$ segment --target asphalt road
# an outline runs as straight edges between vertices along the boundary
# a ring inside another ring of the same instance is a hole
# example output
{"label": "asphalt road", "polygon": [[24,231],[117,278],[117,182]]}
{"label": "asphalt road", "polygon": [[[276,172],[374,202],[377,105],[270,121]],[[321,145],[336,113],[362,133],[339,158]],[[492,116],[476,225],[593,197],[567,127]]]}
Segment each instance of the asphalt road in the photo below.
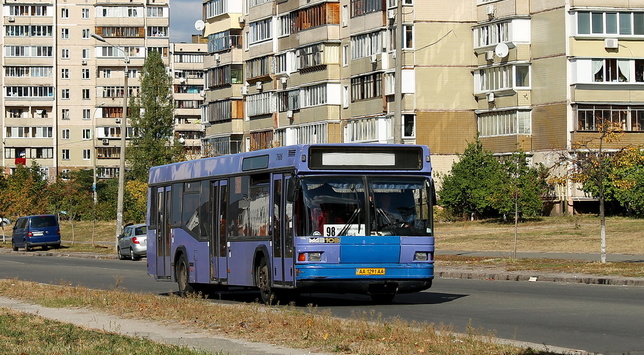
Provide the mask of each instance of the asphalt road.
{"label": "asphalt road", "polygon": [[[425,292],[397,296],[392,305],[373,305],[367,296],[347,295],[304,295],[301,304],[314,303],[321,309],[330,309],[336,316],[350,317],[357,312],[370,312],[374,310],[386,317],[396,316],[406,320],[451,325],[461,332],[466,331],[468,325],[494,332],[497,337],[606,354],[644,354],[644,288],[536,282],[523,282],[438,279],[433,288]],[[8,253],[0,255],[0,278],[13,278],[58,284],[63,283],[79,284],[94,288],[108,289],[118,286],[129,290],[165,294],[176,291],[176,283],[155,282],[145,271],[145,259],[138,262],[24,255]],[[232,292],[221,295],[223,302],[252,302],[259,296],[253,292]]]}

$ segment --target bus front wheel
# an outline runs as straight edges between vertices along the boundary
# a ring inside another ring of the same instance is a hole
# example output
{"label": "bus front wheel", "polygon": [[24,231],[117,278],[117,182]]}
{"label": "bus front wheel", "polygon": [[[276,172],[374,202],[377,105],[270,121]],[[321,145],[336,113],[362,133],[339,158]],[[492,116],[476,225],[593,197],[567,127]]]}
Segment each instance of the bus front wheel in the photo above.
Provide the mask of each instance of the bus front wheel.
{"label": "bus front wheel", "polygon": [[270,271],[267,263],[265,258],[262,258],[256,270],[256,284],[259,289],[262,302],[266,304],[272,304],[276,302],[276,297],[271,287]]}
{"label": "bus front wheel", "polygon": [[189,267],[188,262],[184,254],[179,259],[176,265],[176,271],[175,269],[176,279],[178,284],[179,292],[184,296],[188,294],[194,293],[195,291],[194,287],[189,283]]}

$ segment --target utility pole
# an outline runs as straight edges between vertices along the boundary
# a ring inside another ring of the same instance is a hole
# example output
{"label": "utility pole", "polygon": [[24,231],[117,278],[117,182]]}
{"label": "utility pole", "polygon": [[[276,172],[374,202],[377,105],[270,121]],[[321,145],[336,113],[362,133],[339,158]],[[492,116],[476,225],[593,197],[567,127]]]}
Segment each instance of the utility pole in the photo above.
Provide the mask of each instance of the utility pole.
{"label": "utility pole", "polygon": [[395,26],[395,41],[396,45],[395,52],[396,57],[395,62],[394,105],[393,130],[394,144],[403,144],[402,137],[402,77],[403,55],[402,49],[404,36],[403,25],[403,13],[402,0],[398,0],[397,4]]}
{"label": "utility pole", "polygon": [[127,124],[126,126],[129,89],[128,85],[129,73],[128,65],[130,60],[128,55],[125,49],[114,45],[106,40],[101,36],[94,33],[91,36],[99,41],[107,44],[123,53],[124,67],[124,82],[123,105],[123,110],[121,124],[121,136],[120,142],[121,144],[119,156],[119,165],[118,188],[117,205],[116,228],[116,245],[118,242],[118,237],[122,234],[123,228],[123,215],[124,195],[125,173],[125,162],[126,136]]}

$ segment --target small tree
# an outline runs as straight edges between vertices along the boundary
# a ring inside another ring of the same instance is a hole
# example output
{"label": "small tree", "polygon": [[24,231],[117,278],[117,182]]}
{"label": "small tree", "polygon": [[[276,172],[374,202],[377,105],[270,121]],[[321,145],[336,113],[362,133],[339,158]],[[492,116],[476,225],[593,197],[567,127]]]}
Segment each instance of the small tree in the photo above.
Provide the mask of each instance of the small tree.
{"label": "small tree", "polygon": [[609,177],[612,187],[610,191],[613,198],[632,215],[644,216],[644,168],[644,152],[641,147],[630,146],[616,153],[613,160],[613,168]]}
{"label": "small tree", "polygon": [[604,144],[619,141],[623,134],[620,127],[609,120],[598,118],[597,125],[598,133],[587,139],[578,141],[573,143],[571,152],[562,154],[559,159],[557,166],[569,166],[569,176],[560,178],[558,182],[563,182],[569,177],[572,182],[580,183],[584,191],[589,193],[598,198],[599,204],[600,228],[600,250],[601,254],[600,259],[601,263],[606,263],[606,236],[605,205],[607,193],[610,189],[610,175],[614,167],[613,154],[605,150]]}
{"label": "small tree", "polygon": [[17,216],[44,213],[47,211],[47,198],[46,191],[47,181],[38,164],[34,162],[31,167],[27,167],[20,165],[17,166],[13,174],[6,177],[3,181],[3,189],[0,195],[0,206],[6,215],[11,216]]}
{"label": "small tree", "polygon": [[538,165],[532,168],[529,164],[528,157],[525,152],[515,152],[509,157],[503,160],[501,166],[504,176],[502,182],[493,193],[492,198],[496,209],[504,216],[516,213],[525,217],[527,216],[532,217],[540,215],[543,209],[543,195],[547,190],[547,169],[542,165]]}
{"label": "small tree", "polygon": [[129,116],[135,133],[130,146],[126,152],[128,161],[131,168],[129,173],[133,179],[146,182],[148,177],[148,171],[151,166],[160,165],[182,160],[183,149],[179,143],[174,140],[173,133],[174,124],[173,113],[172,79],[167,73],[160,55],[157,51],[151,51],[145,61],[141,75],[141,83],[140,94],[138,98],[132,97],[129,105],[130,109]]}
{"label": "small tree", "polygon": [[454,163],[450,172],[446,175],[441,177],[440,203],[451,213],[457,215],[467,215],[473,218],[496,216],[498,212],[491,197],[503,182],[503,176],[500,162],[488,151],[484,150],[481,142],[477,137],[476,141],[468,145],[458,162]]}

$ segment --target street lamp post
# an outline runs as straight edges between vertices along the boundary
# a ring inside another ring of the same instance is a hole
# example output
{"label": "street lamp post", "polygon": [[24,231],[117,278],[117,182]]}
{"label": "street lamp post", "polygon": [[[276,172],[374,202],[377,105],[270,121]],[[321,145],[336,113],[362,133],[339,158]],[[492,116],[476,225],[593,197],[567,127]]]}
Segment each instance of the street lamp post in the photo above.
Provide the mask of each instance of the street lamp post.
{"label": "street lamp post", "polygon": [[123,105],[123,111],[121,123],[121,145],[119,157],[118,195],[117,200],[116,238],[117,242],[119,234],[122,234],[123,226],[123,210],[125,175],[125,160],[126,138],[126,131],[127,127],[126,123],[128,102],[128,84],[129,74],[128,72],[129,56],[123,48],[116,46],[106,40],[100,35],[94,33],[90,36],[99,41],[107,44],[123,53],[124,67],[124,82]]}

